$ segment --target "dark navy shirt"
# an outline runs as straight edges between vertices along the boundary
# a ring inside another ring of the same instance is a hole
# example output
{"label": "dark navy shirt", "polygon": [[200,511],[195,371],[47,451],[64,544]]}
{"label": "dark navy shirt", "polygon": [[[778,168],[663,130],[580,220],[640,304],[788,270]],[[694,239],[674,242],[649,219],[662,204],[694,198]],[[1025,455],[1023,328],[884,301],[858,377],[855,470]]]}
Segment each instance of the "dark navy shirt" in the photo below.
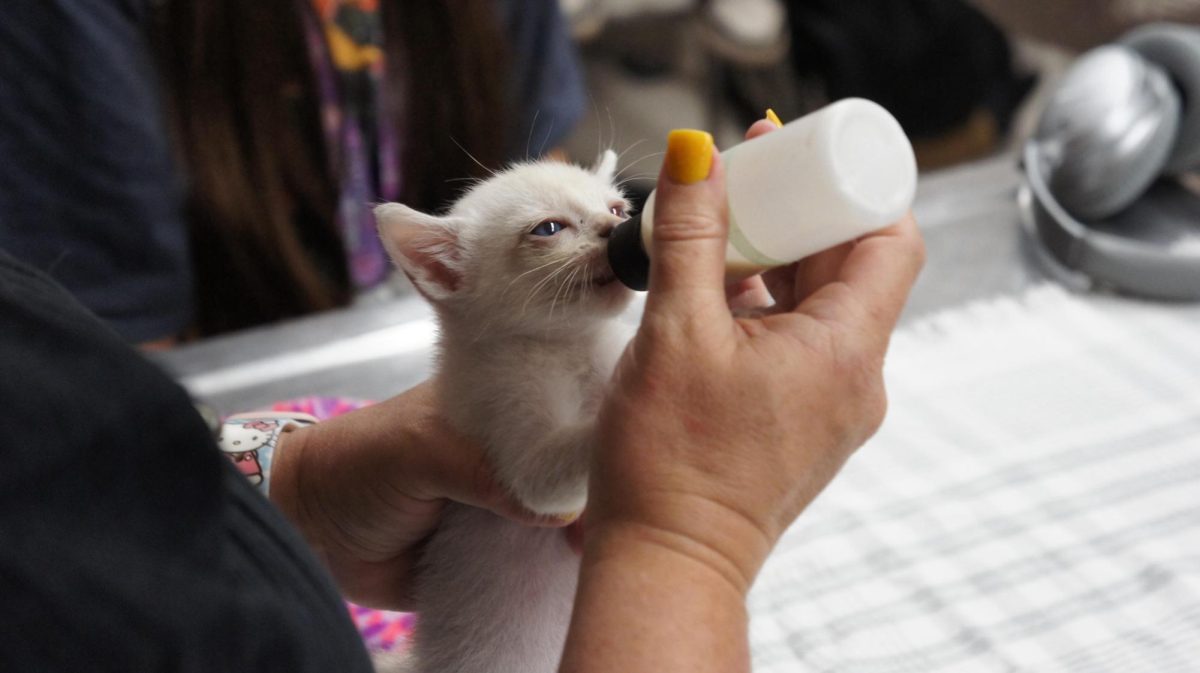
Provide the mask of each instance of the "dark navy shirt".
{"label": "dark navy shirt", "polygon": [[134,0],[6,0],[0,24],[0,248],[48,273],[129,341],[151,340],[179,332],[190,322],[192,287],[186,232],[152,60],[144,30],[145,3]]}
{"label": "dark navy shirt", "polygon": [[212,434],[185,392],[47,278],[0,253],[0,606],[0,671],[19,673],[97,672],[230,673],[368,673],[371,668],[364,646],[332,582],[295,531],[218,450]]}

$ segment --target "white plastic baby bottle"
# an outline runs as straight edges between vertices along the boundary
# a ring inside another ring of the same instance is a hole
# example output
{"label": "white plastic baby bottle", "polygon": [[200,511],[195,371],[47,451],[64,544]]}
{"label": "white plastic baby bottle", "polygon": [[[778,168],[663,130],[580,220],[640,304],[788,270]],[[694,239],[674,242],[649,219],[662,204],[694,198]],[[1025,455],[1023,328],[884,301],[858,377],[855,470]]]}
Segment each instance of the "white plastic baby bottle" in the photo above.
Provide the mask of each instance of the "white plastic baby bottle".
{"label": "white plastic baby bottle", "polygon": [[[725,168],[730,227],[726,261],[726,281],[732,282],[800,259],[895,223],[910,209],[916,193],[917,169],[912,146],[896,119],[880,105],[864,99],[845,99],[794,121],[773,132],[742,143],[721,153]],[[652,191],[642,212],[617,226],[609,241],[608,256],[615,275],[628,287],[644,291],[648,283],[655,196]]]}

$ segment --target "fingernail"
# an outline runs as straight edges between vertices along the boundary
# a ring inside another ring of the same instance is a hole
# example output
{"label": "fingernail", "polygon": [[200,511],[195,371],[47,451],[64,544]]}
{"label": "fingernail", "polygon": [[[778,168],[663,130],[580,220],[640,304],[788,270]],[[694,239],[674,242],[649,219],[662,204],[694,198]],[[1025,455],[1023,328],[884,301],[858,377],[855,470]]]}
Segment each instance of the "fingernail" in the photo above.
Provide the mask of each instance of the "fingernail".
{"label": "fingernail", "polygon": [[765,118],[773,123],[777,127],[782,127],[783,123],[775,112],[771,108],[767,108]]}
{"label": "fingernail", "polygon": [[669,179],[679,184],[692,184],[706,179],[710,172],[714,148],[713,136],[704,131],[689,129],[677,129],[670,132],[668,136],[666,160],[666,171]]}

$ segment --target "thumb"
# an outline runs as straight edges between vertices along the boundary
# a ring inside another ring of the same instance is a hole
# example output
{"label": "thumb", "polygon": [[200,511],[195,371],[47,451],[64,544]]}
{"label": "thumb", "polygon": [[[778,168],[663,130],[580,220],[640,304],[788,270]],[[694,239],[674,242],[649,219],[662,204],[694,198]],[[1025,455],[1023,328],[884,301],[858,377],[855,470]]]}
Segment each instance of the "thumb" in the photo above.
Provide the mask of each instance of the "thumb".
{"label": "thumb", "polygon": [[710,133],[694,130],[676,130],[669,133],[667,152],[656,190],[652,217],[651,264],[646,313],[691,313],[725,307],[724,274],[727,225],[724,173]]}

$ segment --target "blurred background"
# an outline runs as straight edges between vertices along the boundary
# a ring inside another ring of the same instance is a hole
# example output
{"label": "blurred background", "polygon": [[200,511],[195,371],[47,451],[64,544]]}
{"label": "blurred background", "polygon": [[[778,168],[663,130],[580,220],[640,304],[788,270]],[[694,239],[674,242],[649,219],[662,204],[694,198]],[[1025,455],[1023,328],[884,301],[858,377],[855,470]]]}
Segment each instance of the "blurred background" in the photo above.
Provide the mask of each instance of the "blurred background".
{"label": "blurred background", "polygon": [[[568,143],[573,154],[586,157],[600,137],[620,151],[643,141],[622,156],[628,163],[653,150],[668,129],[683,126],[713,129],[722,148],[738,142],[745,127],[770,106],[786,121],[838,99],[855,95],[879,102],[896,116],[914,143],[921,170],[932,171],[1011,150],[1030,133],[1045,94],[1077,54],[1114,39],[1137,24],[1163,20],[1200,22],[1200,3],[1189,0],[1060,0],[1056,1],[952,0],[712,0],[691,2],[684,0],[568,0],[561,3],[582,50],[592,107]],[[637,165],[644,172],[654,172],[654,161]]]}
{"label": "blurred background", "polygon": [[[1018,52],[1017,42],[978,8],[960,0],[925,2],[715,0],[708,2],[564,2],[582,50],[593,106],[568,144],[573,152],[586,153],[588,141],[604,135],[618,150],[644,140],[661,138],[668,129],[680,126],[713,129],[722,148],[738,142],[745,128],[770,107],[787,121],[841,98],[855,96],[878,101],[896,116],[916,146],[921,169],[932,170],[985,156],[1003,148],[1018,110],[1033,91],[1042,65]],[[652,142],[637,146],[643,153],[660,149]],[[648,161],[643,168],[652,173],[657,164]],[[623,154],[636,162],[636,149]]]}
{"label": "blurred background", "polygon": [[1030,134],[1048,92],[1077,54],[1149,21],[1200,21],[1200,2],[1187,0],[459,0],[439,4],[389,0],[159,0],[128,2],[131,11],[79,4],[68,23],[44,8],[18,11],[2,26],[6,153],[15,158],[0,175],[0,211],[15,214],[0,221],[0,245],[16,256],[48,270],[130,341],[151,348],[170,348],[333,309],[388,300],[409,291],[378,244],[371,205],[396,200],[429,211],[441,210],[474,179],[509,162],[547,156],[589,164],[604,147],[620,152],[620,177],[636,204],[651,190],[668,130],[681,127],[707,128],[726,149],[771,107],[785,122],[851,95],[875,100],[894,114],[913,141],[920,169],[928,175],[1006,155],[1015,164],[1016,148]]}
{"label": "blurred background", "polygon": [[[915,209],[930,255],[903,317],[905,324],[996,297],[1014,297],[1051,280],[1073,289],[1112,290],[1059,268],[1024,224],[1020,148],[1034,133],[1049,97],[1082,54],[1148,22],[1200,22],[1200,0],[465,0],[443,3],[360,0],[267,0],[257,3],[163,0],[145,24],[166,107],[173,162],[184,186],[181,218],[164,218],[125,250],[110,246],[103,252],[121,262],[81,275],[87,240],[74,246],[65,265],[60,244],[30,253],[136,344],[171,351],[159,358],[196,394],[226,413],[311,393],[380,400],[429,374],[434,325],[428,308],[390,264],[377,243],[369,204],[392,199],[437,212],[476,178],[507,162],[547,156],[590,164],[604,147],[620,152],[620,180],[636,202],[652,189],[668,130],[681,127],[710,129],[725,149],[740,141],[745,128],[771,108],[786,122],[840,98],[861,95],[891,110],[911,137],[922,172]],[[46,232],[8,228],[9,240],[47,239]],[[147,256],[158,264],[151,283],[136,275]],[[1198,223],[1194,199],[1176,220]],[[1093,105],[1085,101],[1067,110],[1084,118]],[[110,287],[130,288],[114,307]],[[188,234],[172,245],[163,231]],[[162,268],[177,273],[164,284]]]}
{"label": "blurred background", "polygon": [[[549,157],[590,164],[605,147],[620,153],[619,178],[635,203],[652,190],[669,129],[706,128],[727,149],[770,107],[786,122],[843,97],[867,97],[889,108],[911,138],[922,174],[915,208],[930,257],[905,313],[906,323],[992,297],[1017,295],[1051,278],[1072,287],[1105,287],[1064,274],[1022,226],[1020,151],[1063,76],[1082,54],[1148,22],[1200,22],[1200,0],[460,0],[435,4],[397,0],[155,0],[133,14],[80,4],[73,24],[36,5],[0,26],[0,93],[8,161],[0,172],[0,246],[52,274],[132,343],[167,352],[159,358],[196,394],[226,413],[308,393],[380,399],[426,377],[433,334],[430,312],[386,257],[376,235],[371,205],[392,199],[432,212],[443,209],[474,180],[512,161]],[[1085,116],[1092,103],[1072,102],[1068,114]]]}

